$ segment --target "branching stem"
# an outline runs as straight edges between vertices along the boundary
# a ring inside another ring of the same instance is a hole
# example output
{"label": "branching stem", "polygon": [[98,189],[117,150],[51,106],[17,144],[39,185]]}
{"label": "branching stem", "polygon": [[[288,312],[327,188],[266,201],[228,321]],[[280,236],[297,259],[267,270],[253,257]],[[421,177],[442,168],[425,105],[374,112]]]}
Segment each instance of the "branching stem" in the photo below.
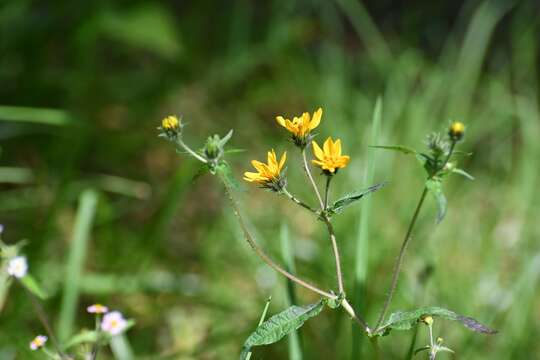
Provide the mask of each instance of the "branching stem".
{"label": "branching stem", "polygon": [[245,239],[258,256],[273,269],[299,285],[330,299],[337,299],[336,295],[323,290],[301,279],[290,273],[273,261],[256,242],[247,227],[241,214],[237,203],[233,195],[232,190],[225,180],[221,178],[235,215],[243,232]]}
{"label": "branching stem", "polygon": [[308,164],[307,158],[306,154],[305,149],[302,149],[302,153],[303,163],[304,169],[311,183],[318,200],[322,211],[325,208],[324,203],[321,196],[318,188],[315,182]]}
{"label": "branching stem", "polygon": [[205,158],[198,154],[183,142],[183,141],[179,136],[177,139],[178,144],[186,151],[191,155],[200,161],[204,163],[207,163],[207,161]]}
{"label": "branching stem", "polygon": [[282,193],[284,194],[291,200],[298,205],[304,208],[317,215],[318,215],[318,211],[297,198],[292,194],[285,188],[282,188]]}
{"label": "branching stem", "polygon": [[[393,269],[391,286],[375,327],[376,331],[380,330],[380,327],[388,310],[390,304],[396,289],[400,271],[407,246],[411,238],[412,232],[428,191],[428,187],[424,186],[418,203],[402,243],[399,254]],[[441,167],[432,175],[428,178],[430,179],[437,175],[446,166],[452,155],[457,141],[452,141],[450,149],[446,158]]]}

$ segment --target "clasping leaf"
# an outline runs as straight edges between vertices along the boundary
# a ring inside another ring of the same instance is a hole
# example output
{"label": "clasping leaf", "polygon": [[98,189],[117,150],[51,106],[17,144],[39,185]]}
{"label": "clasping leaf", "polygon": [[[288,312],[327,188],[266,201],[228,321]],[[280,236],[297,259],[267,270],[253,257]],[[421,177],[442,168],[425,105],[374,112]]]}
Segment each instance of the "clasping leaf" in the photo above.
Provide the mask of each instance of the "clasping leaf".
{"label": "clasping leaf", "polygon": [[364,190],[357,192],[352,193],[345,196],[336,201],[328,210],[332,214],[339,213],[345,208],[351,205],[365,196],[384,187],[387,184],[384,182],[372,186]]}
{"label": "clasping leaf", "polygon": [[285,310],[271,317],[258,326],[256,330],[249,336],[245,342],[240,356],[240,360],[244,360],[252,347],[256,346],[272,344],[278,341],[293,331],[299,328],[309,319],[318,315],[326,303],[326,299],[321,299],[319,302],[305,306],[292,306]]}

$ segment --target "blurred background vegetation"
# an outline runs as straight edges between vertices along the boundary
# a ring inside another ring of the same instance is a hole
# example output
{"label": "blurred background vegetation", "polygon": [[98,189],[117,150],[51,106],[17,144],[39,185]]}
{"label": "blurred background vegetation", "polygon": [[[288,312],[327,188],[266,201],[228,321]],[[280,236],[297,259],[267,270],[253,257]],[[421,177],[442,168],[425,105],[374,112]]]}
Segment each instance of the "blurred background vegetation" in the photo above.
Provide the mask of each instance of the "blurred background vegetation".
{"label": "blurred background vegetation", "polygon": [[[266,149],[289,150],[289,188],[305,199],[311,199],[296,153],[274,120],[276,115],[293,115],[323,107],[324,113],[319,138],[341,137],[352,164],[335,179],[334,195],[366,187],[365,174],[368,155],[374,160],[373,182],[388,181],[388,185],[370,198],[369,206],[356,206],[334,220],[343,257],[346,285],[357,306],[373,323],[389,285],[391,268],[421,189],[424,174],[413,158],[369,149],[367,145],[396,143],[420,147],[429,131],[444,131],[452,118],[467,123],[467,136],[460,149],[474,153],[460,165],[476,177],[473,182],[454,175],[444,185],[450,204],[447,218],[436,227],[433,200],[424,209],[408,253],[393,310],[435,304],[475,318],[501,331],[491,338],[471,332],[454,323],[435,321],[435,332],[464,359],[530,359],[540,354],[539,228],[540,122],[538,84],[540,7],[537,1],[296,1],[59,1],[12,0],[0,2],[0,222],[5,225],[4,239],[8,244],[26,238],[30,268],[51,296],[44,306],[61,338],[94,323],[83,310],[89,303],[102,302],[138,321],[127,336],[138,359],[235,359],[246,336],[254,329],[266,298],[272,295],[270,314],[284,309],[291,300],[303,305],[317,299],[305,290],[287,291],[287,284],[253,255],[241,236],[218,182],[209,175],[194,179],[199,167],[192,159],[175,154],[170,145],[158,138],[156,128],[164,115],[183,114],[188,142],[198,148],[208,135],[236,130],[231,145],[246,151],[228,156],[238,175],[249,168],[248,159],[264,157]],[[297,272],[328,289],[335,285],[333,260],[323,226],[286,201],[247,185],[240,196],[262,244],[275,258],[295,266]],[[344,313],[325,311],[317,320],[308,322],[295,339],[255,350],[254,359],[326,359],[371,358],[370,348]],[[21,287],[1,290],[0,359],[32,359],[27,342],[43,331]],[[387,358],[405,358],[413,332],[396,332],[380,341]],[[371,138],[371,119],[377,96],[382,97],[382,125],[375,140]],[[417,345],[426,344],[425,329],[419,329]]]}

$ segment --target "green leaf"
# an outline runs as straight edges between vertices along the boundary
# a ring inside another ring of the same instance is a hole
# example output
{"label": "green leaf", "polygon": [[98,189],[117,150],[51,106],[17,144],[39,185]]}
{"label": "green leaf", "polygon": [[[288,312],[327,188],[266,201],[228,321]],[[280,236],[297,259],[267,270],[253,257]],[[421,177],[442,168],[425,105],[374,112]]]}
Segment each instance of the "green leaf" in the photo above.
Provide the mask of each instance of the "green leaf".
{"label": "green leaf", "polygon": [[233,134],[233,130],[232,129],[221,139],[220,139],[219,143],[219,147],[222,149],[231,138]]}
{"label": "green leaf", "polygon": [[[98,341],[101,343],[107,343],[111,341],[112,337],[111,335],[105,332],[101,331],[98,332],[94,330],[82,330],[77,334],[73,336],[68,340],[64,344],[64,348],[68,349],[75,346],[86,343],[94,343]],[[126,332],[135,325],[135,321],[132,319],[128,319],[126,326],[122,333]]]}
{"label": "green leaf", "polygon": [[426,345],[426,346],[419,348],[414,351],[414,355],[416,355],[421,352],[423,351],[430,350],[431,348],[431,347]]}
{"label": "green leaf", "polygon": [[474,177],[463,170],[458,168],[455,168],[451,171],[454,173],[456,173],[463,176],[464,177],[470,180],[474,180],[475,179]]}
{"label": "green leaf", "polygon": [[240,359],[244,360],[252,347],[256,346],[272,344],[278,341],[293,331],[299,328],[309,319],[318,315],[326,303],[326,299],[321,299],[319,302],[305,306],[292,306],[285,310],[273,316],[261,324],[247,339],[244,344]]}
{"label": "green leaf", "polygon": [[352,193],[345,196],[336,201],[330,208],[329,211],[332,213],[340,213],[343,209],[364,197],[364,196],[369,194],[380,189],[386,185],[386,183],[379,183],[361,191]]}
{"label": "green leaf", "polygon": [[228,163],[224,161],[222,161],[217,165],[215,169],[217,174],[221,177],[224,182],[226,182],[229,187],[235,190],[241,190],[241,187],[237,180],[236,180]]}
{"label": "green leaf", "polygon": [[20,279],[21,284],[29,291],[35,295],[39,298],[43,300],[47,298],[47,295],[42,289],[34,277],[33,277],[29,274],[27,274],[27,275]]}
{"label": "green leaf", "polygon": [[447,201],[445,196],[442,190],[442,182],[438,179],[434,178],[426,181],[425,185],[430,192],[434,197],[436,201],[438,206],[437,217],[437,224],[439,224],[444,218],[446,214],[447,210]]}
{"label": "green leaf", "polygon": [[66,349],[85,343],[95,343],[98,339],[98,333],[95,331],[84,330],[79,333],[73,336],[67,341],[65,342],[64,346]]}
{"label": "green leaf", "polygon": [[406,146],[400,145],[383,146],[377,145],[373,145],[369,147],[389,150],[393,151],[397,151],[406,154],[417,154],[418,152],[414,149]]}
{"label": "green leaf", "polygon": [[472,318],[460,315],[450,310],[438,307],[425,307],[406,312],[400,311],[392,313],[387,321],[378,329],[375,335],[386,335],[391,330],[409,330],[425,316],[440,317],[447,320],[457,321],[466,327],[476,332],[487,334],[494,334],[498,332],[491,329]]}

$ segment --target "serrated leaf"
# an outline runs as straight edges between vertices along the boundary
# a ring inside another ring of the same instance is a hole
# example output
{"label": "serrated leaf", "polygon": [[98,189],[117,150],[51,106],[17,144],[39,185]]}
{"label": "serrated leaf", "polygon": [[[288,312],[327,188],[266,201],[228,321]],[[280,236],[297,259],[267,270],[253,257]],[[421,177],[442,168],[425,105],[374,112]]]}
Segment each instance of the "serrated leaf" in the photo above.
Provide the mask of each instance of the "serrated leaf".
{"label": "serrated leaf", "polygon": [[21,284],[29,291],[33,294],[37,296],[39,298],[43,300],[47,298],[47,295],[42,289],[34,277],[33,277],[29,274],[27,274],[27,275],[20,279]]}
{"label": "serrated leaf", "polygon": [[455,168],[451,171],[454,173],[456,173],[470,180],[474,180],[475,179],[474,177],[463,170],[458,168]]}
{"label": "serrated leaf", "polygon": [[374,145],[369,147],[384,149],[393,151],[397,151],[406,154],[417,154],[417,151],[414,149],[406,146],[400,145],[383,146],[379,145]]}
{"label": "serrated leaf", "polygon": [[330,208],[330,212],[334,213],[338,213],[342,211],[346,207],[351,205],[365,196],[373,192],[378,190],[386,185],[386,183],[379,183],[364,190],[357,192],[352,193],[345,196],[336,201]]}
{"label": "serrated leaf", "polygon": [[241,188],[240,184],[238,182],[234,177],[231,169],[227,162],[223,161],[217,165],[215,169],[217,174],[221,177],[224,182],[226,182],[229,187],[235,190],[240,190]]}
{"label": "serrated leaf", "polygon": [[293,331],[301,327],[307,320],[316,316],[320,313],[326,302],[323,298],[319,302],[305,306],[292,306],[285,310],[271,317],[260,325],[247,339],[244,344],[240,359],[244,360],[252,347],[256,346],[272,344],[278,341]]}
{"label": "serrated leaf", "polygon": [[398,330],[409,330],[419,321],[424,317],[428,315],[434,317],[440,317],[447,320],[458,321],[466,327],[476,332],[487,334],[494,334],[498,332],[491,329],[472,318],[460,315],[450,310],[438,307],[425,307],[406,312],[400,311],[392,313],[386,322],[377,330],[376,335],[386,335],[391,329]]}
{"label": "serrated leaf", "polygon": [[446,214],[447,210],[447,201],[445,196],[442,190],[442,184],[439,179],[433,178],[435,179],[430,179],[426,181],[425,185],[430,192],[434,197],[437,203],[438,208],[436,221],[438,225],[444,218]]}

